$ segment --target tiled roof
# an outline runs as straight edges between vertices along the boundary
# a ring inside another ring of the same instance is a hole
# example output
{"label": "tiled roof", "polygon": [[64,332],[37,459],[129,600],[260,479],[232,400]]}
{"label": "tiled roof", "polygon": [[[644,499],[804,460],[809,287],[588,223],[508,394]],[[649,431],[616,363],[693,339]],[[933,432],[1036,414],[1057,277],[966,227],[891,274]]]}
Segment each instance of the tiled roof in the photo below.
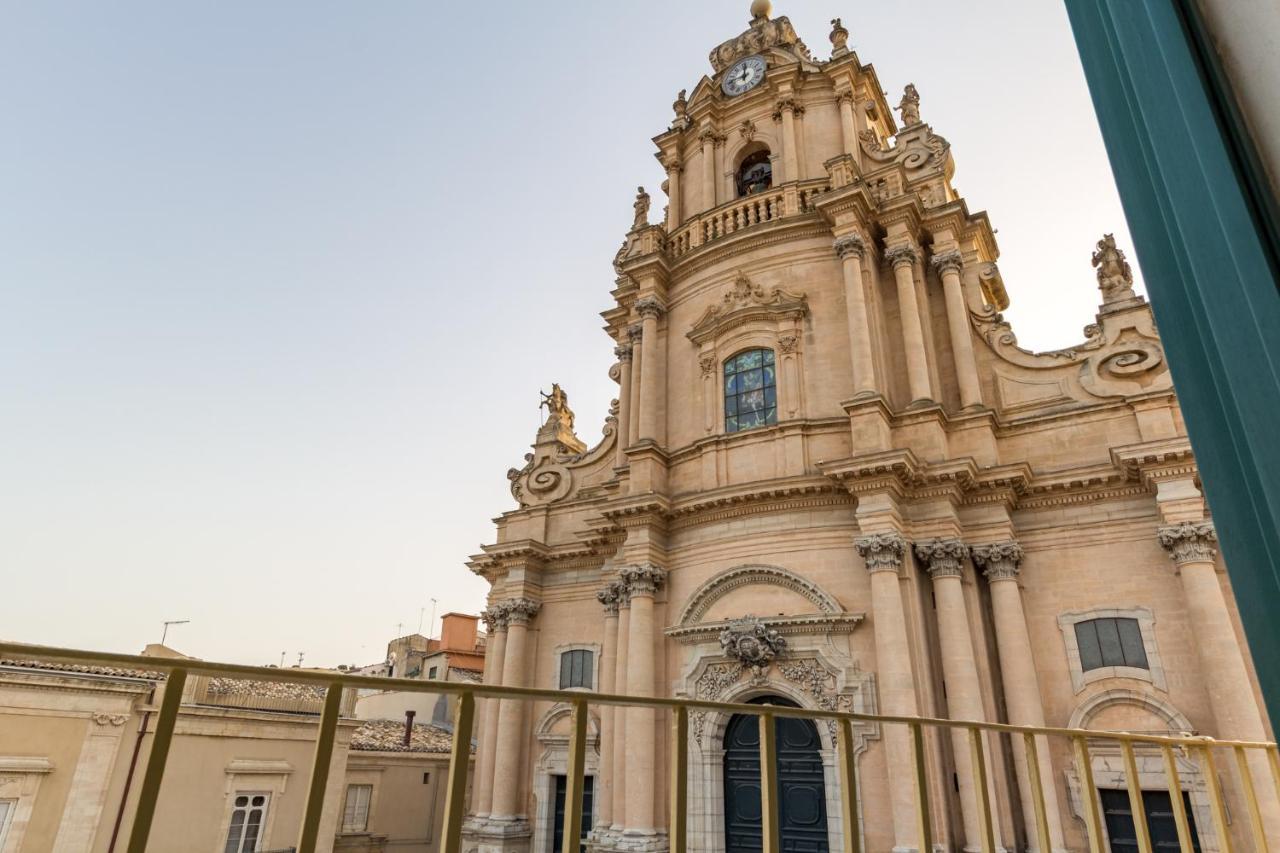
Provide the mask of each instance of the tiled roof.
{"label": "tiled roof", "polygon": [[114,677],[162,681],[166,679],[166,674],[161,672],[81,664],[31,660],[0,659],[0,666],[6,666],[26,669]]}
{"label": "tiled roof", "polygon": [[460,667],[451,667],[450,672],[458,675],[458,680],[471,683],[478,683],[482,682],[483,676],[483,672],[479,670],[459,668]]}
{"label": "tiled roof", "polygon": [[326,690],[324,686],[312,684],[238,679],[223,677],[214,677],[209,679],[207,692],[209,696],[249,695],[282,699],[323,700]]}
{"label": "tiled roof", "polygon": [[371,720],[366,722],[352,734],[351,749],[358,751],[381,751],[427,753],[450,753],[452,742],[452,733],[436,725],[415,723],[409,747],[404,746],[405,723],[399,721]]}

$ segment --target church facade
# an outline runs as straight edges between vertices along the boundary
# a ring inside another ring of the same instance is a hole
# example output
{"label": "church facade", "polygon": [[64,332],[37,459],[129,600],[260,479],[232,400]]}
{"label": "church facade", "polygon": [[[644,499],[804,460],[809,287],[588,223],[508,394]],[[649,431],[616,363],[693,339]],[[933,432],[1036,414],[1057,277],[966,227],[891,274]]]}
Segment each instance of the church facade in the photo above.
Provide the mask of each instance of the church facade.
{"label": "church facade", "polygon": [[[651,225],[649,195],[640,189],[604,319],[615,344],[618,396],[594,447],[579,439],[567,395],[557,385],[544,401],[550,413],[522,467],[508,472],[517,506],[497,519],[497,537],[470,565],[491,583],[485,680],[490,683],[1111,730],[1196,733],[1251,741],[1271,737],[1157,330],[1120,249],[1105,235],[1091,256],[1101,307],[1077,347],[1039,354],[1022,348],[1000,312],[1009,305],[992,224],[954,190],[952,148],[922,117],[920,94],[908,84],[894,114],[873,68],[848,48],[848,30],[833,20],[829,59],[812,55],[787,19],[757,0],[747,29],[710,52],[711,72],[675,101],[671,126],[653,139],[667,175],[665,216]],[[841,827],[832,729],[805,722],[782,732],[784,849],[820,853],[837,849],[851,831],[872,851],[917,850],[909,738],[903,726],[856,725],[861,823]],[[483,701],[467,847],[485,853],[559,850],[570,711],[566,704]],[[595,707],[589,724],[589,846],[599,850],[664,851],[669,717],[649,709]],[[759,850],[758,751],[741,718],[692,713],[689,764],[690,849],[718,853]],[[1038,750],[1053,849],[1084,849],[1080,772],[1090,772],[1104,797],[1127,783],[1119,753],[1099,744],[1090,769],[1076,766],[1067,742],[1043,742]],[[967,741],[930,735],[927,755],[935,835],[947,850],[978,849],[979,823]],[[994,736],[986,744],[998,845],[1010,850],[1037,847],[1023,744]],[[1211,818],[1200,764],[1180,757],[1179,772],[1202,850],[1224,849]],[[1271,832],[1280,832],[1280,811],[1265,763],[1249,768]],[[1160,754],[1137,754],[1141,786],[1169,798]],[[1242,779],[1223,768],[1227,796],[1238,796]],[[1231,841],[1248,844],[1244,818],[1234,818]]]}

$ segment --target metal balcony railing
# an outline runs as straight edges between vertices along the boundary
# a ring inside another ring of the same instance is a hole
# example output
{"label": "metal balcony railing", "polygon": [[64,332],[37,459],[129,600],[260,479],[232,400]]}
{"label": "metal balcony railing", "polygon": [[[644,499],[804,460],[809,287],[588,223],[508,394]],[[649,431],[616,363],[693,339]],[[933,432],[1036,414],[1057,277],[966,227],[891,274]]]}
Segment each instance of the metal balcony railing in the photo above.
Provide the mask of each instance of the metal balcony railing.
{"label": "metal balcony railing", "polygon": [[[182,659],[164,659],[0,642],[0,657],[165,672],[167,679],[127,849],[128,853],[145,853],[187,676],[226,676],[255,680],[322,685],[325,689],[305,810],[295,853],[315,853],[344,689],[367,688],[457,694],[442,838],[441,853],[460,853],[476,697],[562,702],[572,706],[572,732],[568,761],[563,853],[579,853],[589,705],[639,706],[672,711],[668,829],[670,853],[688,853],[688,744],[690,711],[717,711],[759,717],[763,853],[781,853],[776,719],[780,717],[836,721],[842,827],[857,827],[859,818],[853,723],[861,721],[908,728],[913,766],[888,770],[913,774],[919,850],[934,849],[924,730],[964,730],[970,749],[974,791],[977,796],[983,853],[996,853],[983,733],[1005,733],[1023,742],[1039,851],[1052,850],[1039,759],[1041,737],[1069,738],[1080,777],[1089,848],[1092,853],[1107,853],[1100,801],[1091,771],[1090,741],[1113,741],[1120,746],[1139,853],[1154,853],[1140,786],[1135,744],[1161,752],[1169,792],[1181,792],[1176,754],[1199,757],[1220,851],[1233,851],[1216,755],[1231,753],[1245,802],[1250,834],[1257,851],[1269,850],[1249,755],[1264,759],[1280,799],[1280,754],[1275,743],[1220,740],[1192,735],[1171,736],[974,722],[670,698],[630,696],[452,682],[391,679],[334,672],[276,669]],[[1186,809],[1181,796],[1170,797],[1181,851],[1193,853],[1194,847]],[[843,853],[861,853],[859,832],[845,830]]]}

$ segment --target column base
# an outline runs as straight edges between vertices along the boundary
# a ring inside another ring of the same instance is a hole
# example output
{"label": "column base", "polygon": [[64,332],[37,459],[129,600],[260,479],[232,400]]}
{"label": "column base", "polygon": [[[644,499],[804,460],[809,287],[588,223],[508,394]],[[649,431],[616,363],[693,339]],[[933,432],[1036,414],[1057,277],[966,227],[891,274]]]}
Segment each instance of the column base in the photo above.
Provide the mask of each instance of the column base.
{"label": "column base", "polygon": [[529,853],[532,833],[530,823],[524,817],[506,818],[496,818],[489,816],[472,816],[464,823],[462,835],[465,849],[477,853]]}
{"label": "column base", "polygon": [[669,849],[669,842],[666,832],[654,830],[625,829],[618,837],[612,849],[621,853],[666,853]]}

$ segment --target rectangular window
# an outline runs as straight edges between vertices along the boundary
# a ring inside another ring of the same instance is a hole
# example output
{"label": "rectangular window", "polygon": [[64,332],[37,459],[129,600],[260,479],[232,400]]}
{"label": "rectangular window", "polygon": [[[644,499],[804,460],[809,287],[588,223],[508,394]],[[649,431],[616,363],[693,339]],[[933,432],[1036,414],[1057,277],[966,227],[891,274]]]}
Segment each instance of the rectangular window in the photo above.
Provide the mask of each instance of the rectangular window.
{"label": "rectangular window", "polygon": [[360,833],[367,832],[370,801],[371,801],[372,785],[362,784],[352,784],[347,787],[345,806],[343,815],[342,832],[347,833]]}
{"label": "rectangular window", "polygon": [[1131,618],[1100,618],[1075,623],[1075,631],[1080,653],[1082,670],[1086,672],[1103,667],[1122,666],[1143,669],[1150,669],[1138,621]]}
{"label": "rectangular window", "polygon": [[261,842],[269,799],[269,795],[265,793],[236,793],[224,853],[256,853]]}
{"label": "rectangular window", "polygon": [[591,689],[593,685],[593,651],[580,649],[567,651],[561,654],[560,680],[560,689],[579,688]]}
{"label": "rectangular window", "polygon": [[437,678],[438,668],[434,666],[429,668],[428,675],[428,679],[433,679],[433,680]]}

